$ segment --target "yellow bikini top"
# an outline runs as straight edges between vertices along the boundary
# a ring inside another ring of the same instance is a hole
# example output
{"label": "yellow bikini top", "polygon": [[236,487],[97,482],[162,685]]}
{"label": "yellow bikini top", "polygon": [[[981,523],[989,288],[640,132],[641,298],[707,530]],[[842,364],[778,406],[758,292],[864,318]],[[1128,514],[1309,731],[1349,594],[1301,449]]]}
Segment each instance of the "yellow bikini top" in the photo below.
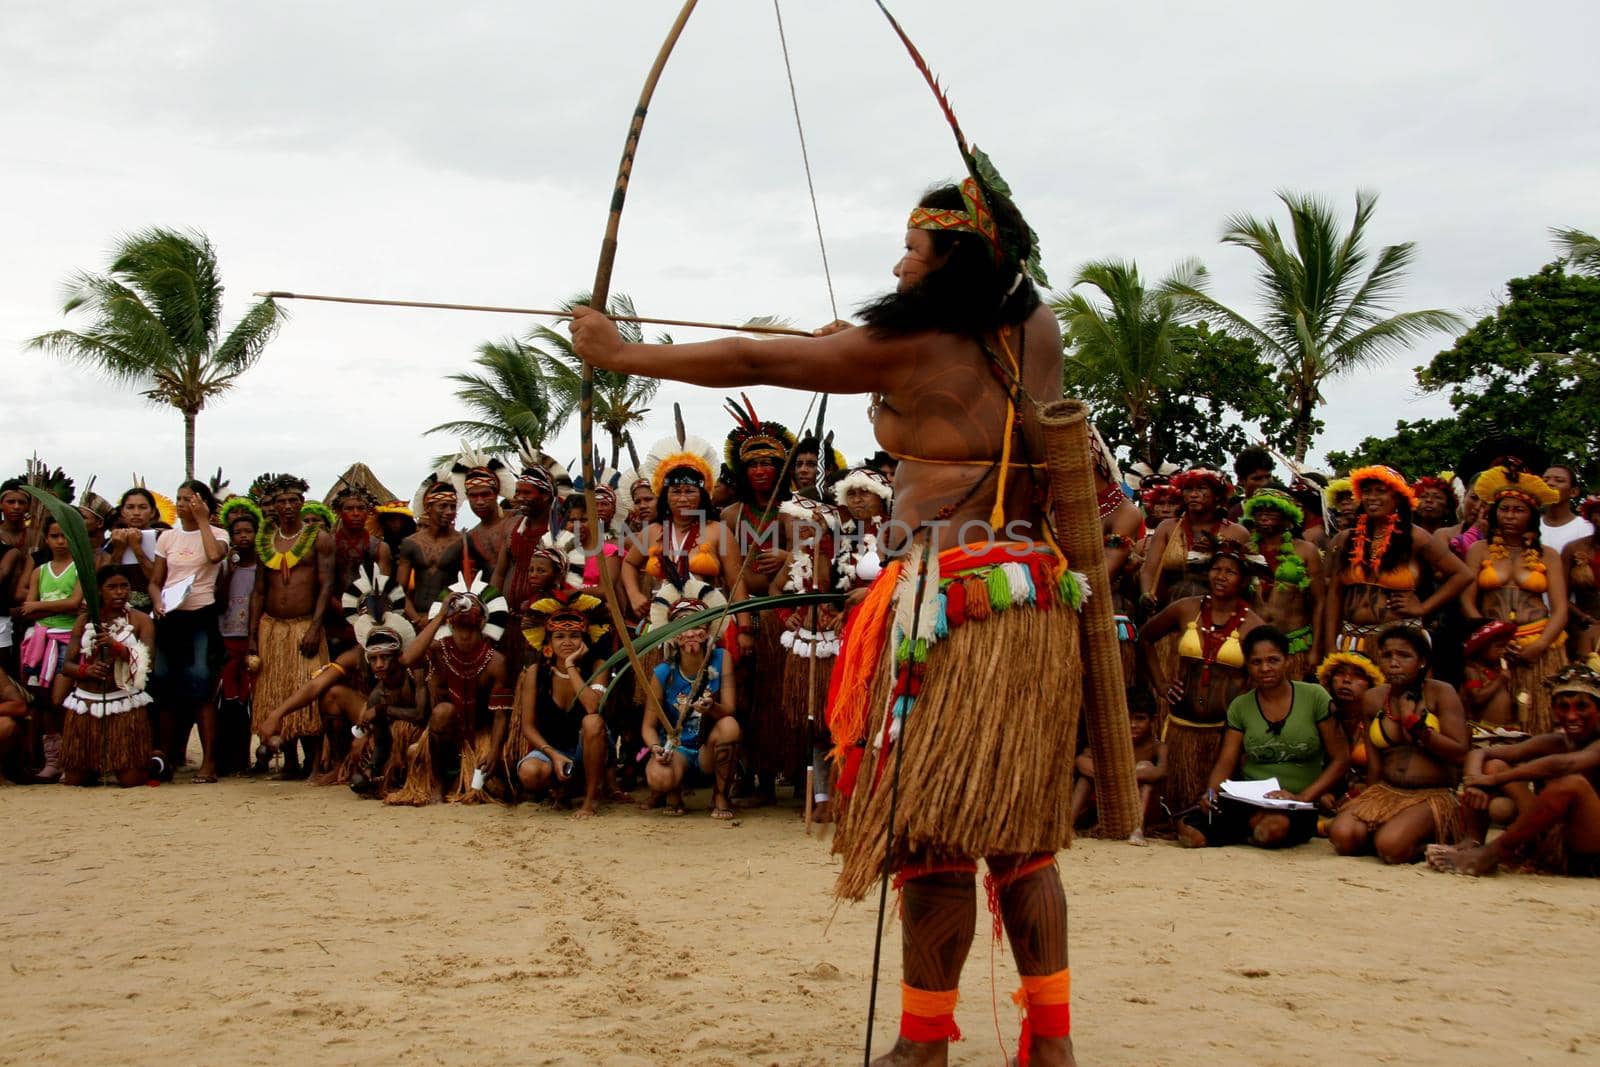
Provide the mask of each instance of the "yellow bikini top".
{"label": "yellow bikini top", "polygon": [[[1373,748],[1381,750],[1403,742],[1391,741],[1385,732],[1383,724],[1387,717],[1386,713],[1380,712],[1369,725],[1368,734]],[[1440,722],[1431,711],[1427,711],[1424,716],[1424,721],[1428,728],[1436,731],[1440,729]]]}
{"label": "yellow bikini top", "polygon": [[[1198,628],[1198,618],[1189,621],[1180,639],[1178,648],[1180,657],[1198,659],[1204,659],[1203,643]],[[1233,668],[1243,668],[1245,663],[1242,647],[1235,631],[1225,638],[1215,659],[1216,664]]]}

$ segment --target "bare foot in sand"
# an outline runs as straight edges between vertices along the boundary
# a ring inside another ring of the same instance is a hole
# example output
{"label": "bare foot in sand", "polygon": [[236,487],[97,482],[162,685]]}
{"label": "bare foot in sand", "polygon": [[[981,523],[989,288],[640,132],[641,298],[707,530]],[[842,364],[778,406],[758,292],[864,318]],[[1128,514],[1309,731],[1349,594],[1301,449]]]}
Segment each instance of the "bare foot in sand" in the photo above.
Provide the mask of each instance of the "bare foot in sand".
{"label": "bare foot in sand", "polygon": [[1449,873],[1463,874],[1476,877],[1494,874],[1499,865],[1499,856],[1487,846],[1464,847],[1436,845],[1429,845],[1426,851],[1427,864],[1435,869]]}
{"label": "bare foot in sand", "polygon": [[934,1042],[913,1042],[902,1037],[898,1039],[889,1052],[873,1060],[872,1067],[944,1067],[948,1062],[948,1042],[943,1040]]}
{"label": "bare foot in sand", "polygon": [[598,811],[597,803],[591,799],[586,799],[578,809],[572,813],[571,818],[575,820],[586,819],[597,816]]}

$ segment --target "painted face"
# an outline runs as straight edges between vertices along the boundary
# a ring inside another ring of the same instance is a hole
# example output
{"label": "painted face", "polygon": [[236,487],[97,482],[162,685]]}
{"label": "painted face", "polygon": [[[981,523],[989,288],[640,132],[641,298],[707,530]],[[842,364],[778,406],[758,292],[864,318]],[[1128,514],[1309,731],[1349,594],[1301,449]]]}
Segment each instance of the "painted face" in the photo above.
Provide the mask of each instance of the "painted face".
{"label": "painted face", "polygon": [[539,588],[547,588],[554,583],[556,569],[551,560],[541,556],[536,556],[530,559],[527,568],[527,573],[530,583]]}
{"label": "painted face", "polygon": [[1525,501],[1510,495],[1501,498],[1495,506],[1496,523],[1500,532],[1510,538],[1519,538],[1531,528],[1533,511]]}
{"label": "painted face", "polygon": [[897,291],[906,292],[916,288],[930,275],[944,266],[948,261],[950,253],[936,253],[931,232],[919,229],[908,229],[906,233],[904,254],[894,268],[893,273],[897,280]]}
{"label": "painted face", "polygon": [[[9,523],[18,523],[23,521],[29,509],[30,496],[21,490],[7,490],[0,498],[0,518]],[[142,500],[143,498],[129,498]]]}
{"label": "painted face", "polygon": [[1552,701],[1552,716],[1558,728],[1572,741],[1579,745],[1586,745],[1600,733],[1600,705],[1592,695],[1585,693],[1562,692],[1554,694]]}
{"label": "painted face", "polygon": [[708,631],[704,628],[693,628],[682,632],[673,639],[680,649],[691,654],[702,654],[706,646]]}
{"label": "painted face", "polygon": [[1271,689],[1277,687],[1284,679],[1287,662],[1285,654],[1268,641],[1263,640],[1256,643],[1250,650],[1246,664],[1251,684],[1258,689]]}
{"label": "painted face", "polygon": [[467,488],[466,495],[471,511],[481,521],[486,521],[498,517],[498,511],[497,494],[493,488],[485,485],[473,484]]}
{"label": "painted face", "polygon": [[1396,493],[1382,482],[1375,480],[1364,481],[1359,488],[1360,507],[1369,517],[1378,518],[1389,516],[1396,512],[1398,504]]}
{"label": "painted face", "polygon": [[480,630],[484,623],[483,609],[473,600],[462,595],[453,599],[448,606],[448,620],[452,631],[461,631],[474,632]]}
{"label": "painted face", "polygon": [[1410,643],[1400,639],[1391,638],[1383,642],[1378,651],[1378,666],[1391,686],[1408,687],[1421,675],[1424,662]]}
{"label": "painted face", "polygon": [[424,505],[427,517],[435,530],[441,533],[453,529],[456,522],[458,503],[453,494],[439,494],[427,499]]}
{"label": "painted face", "polygon": [[777,463],[771,459],[756,459],[750,461],[747,466],[747,478],[752,488],[758,493],[764,495],[770,491],[776,483],[777,473]]}
{"label": "painted face", "polygon": [[794,486],[802,488],[809,488],[816,484],[818,469],[818,458],[815,454],[801,453],[794,458],[792,479]]}
{"label": "painted face", "polygon": [[346,531],[353,533],[364,529],[370,514],[369,510],[366,504],[359,500],[348,499],[340,506],[339,513],[341,524]]}
{"label": "painted face", "polygon": [[1182,505],[1181,501],[1168,497],[1164,497],[1149,506],[1152,519],[1158,522],[1176,518]]}
{"label": "painted face", "polygon": [[1442,520],[1447,517],[1449,509],[1448,499],[1443,492],[1436,488],[1428,487],[1419,491],[1416,509],[1417,517],[1426,521],[1435,522]]}
{"label": "painted face", "polygon": [[1277,537],[1283,533],[1287,525],[1287,516],[1275,507],[1262,506],[1256,509],[1252,516],[1252,522],[1257,533],[1263,537]]}
{"label": "painted face", "polygon": [[1216,492],[1214,487],[1208,483],[1192,484],[1183,490],[1184,505],[1190,514],[1199,515],[1212,515],[1216,509]]}
{"label": "painted face", "polygon": [[1336,668],[1331,674],[1329,680],[1330,693],[1338,703],[1347,707],[1358,706],[1372,683],[1370,677],[1362,670],[1347,665]]}
{"label": "painted face", "polygon": [[155,510],[144,495],[136,493],[127,497],[120,507],[120,515],[125,526],[132,529],[141,530],[148,528],[155,516]]}
{"label": "painted face", "polygon": [[273,514],[280,527],[292,527],[300,517],[300,513],[305,501],[302,493],[294,491],[286,491],[277,495],[274,499],[272,507]]}
{"label": "painted face", "polygon": [[701,502],[701,493],[699,488],[693,485],[671,485],[666,488],[669,508],[674,518],[686,520],[699,510]]}
{"label": "painted face", "polygon": [[520,480],[516,485],[512,500],[513,505],[520,511],[529,515],[540,514],[548,512],[552,496],[533,483]]}
{"label": "painted face", "polygon": [[602,525],[609,525],[615,516],[617,505],[614,497],[610,497],[597,493],[596,500],[596,510]]}
{"label": "painted face", "polygon": [[1273,471],[1269,469],[1250,472],[1243,478],[1243,487],[1246,497],[1252,496],[1272,480]]}
{"label": "painted face", "polygon": [[882,499],[876,494],[866,489],[857,487],[849,489],[845,495],[845,502],[852,518],[858,521],[865,521],[882,516],[884,512]]}
{"label": "painted face", "polygon": [[1209,570],[1208,581],[1212,596],[1221,599],[1231,599],[1238,596],[1244,585],[1244,573],[1238,561],[1230,557],[1218,557],[1213,562]]}
{"label": "painted face", "polygon": [[109,609],[111,613],[119,613],[124,610],[131,592],[131,585],[127,577],[121,574],[114,574],[105,581],[100,587],[100,593],[104,606]]}
{"label": "painted face", "polygon": [[253,521],[243,520],[235,520],[230,526],[230,544],[236,549],[247,549],[253,544],[258,531]]}

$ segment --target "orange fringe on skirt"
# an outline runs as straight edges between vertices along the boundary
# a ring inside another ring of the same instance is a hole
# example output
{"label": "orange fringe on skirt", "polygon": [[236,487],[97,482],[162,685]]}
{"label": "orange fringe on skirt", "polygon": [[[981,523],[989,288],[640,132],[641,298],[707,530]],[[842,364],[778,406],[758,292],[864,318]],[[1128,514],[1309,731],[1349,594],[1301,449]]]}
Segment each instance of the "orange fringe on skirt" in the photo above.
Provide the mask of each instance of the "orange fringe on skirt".
{"label": "orange fringe on skirt", "polygon": [[[1515,703],[1515,713],[1518,728],[1532,734],[1546,733],[1554,729],[1551,707],[1551,694],[1544,682],[1562,669],[1568,662],[1564,635],[1543,653],[1537,662],[1527,663],[1514,659],[1509,660],[1511,689]],[[1519,628],[1517,640],[1522,641],[1536,640],[1542,633],[1545,623],[1541,620]],[[1528,699],[1525,704],[1520,697],[1525,693]]]}
{"label": "orange fringe on skirt", "polygon": [[853,795],[845,808],[831,848],[845,859],[835,890],[838,897],[859,901],[885,871],[886,833],[897,757],[900,761],[892,870],[916,859],[1052,853],[1068,846],[1072,837],[1071,778],[1082,692],[1078,674],[1080,635],[1079,613],[1058,600],[1047,611],[1027,604],[969,619],[929,649],[918,693],[898,744],[880,748],[894,672],[891,656],[883,655],[869,686],[867,743]]}

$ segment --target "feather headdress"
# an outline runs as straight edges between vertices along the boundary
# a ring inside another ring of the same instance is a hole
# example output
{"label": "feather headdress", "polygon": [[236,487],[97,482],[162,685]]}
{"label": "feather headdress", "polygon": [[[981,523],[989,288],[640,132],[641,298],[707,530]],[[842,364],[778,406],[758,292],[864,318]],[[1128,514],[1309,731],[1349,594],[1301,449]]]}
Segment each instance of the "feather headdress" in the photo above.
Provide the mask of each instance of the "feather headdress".
{"label": "feather headdress", "polygon": [[674,404],[675,435],[656,441],[646,453],[640,472],[658,496],[663,492],[670,476],[677,472],[679,477],[687,482],[697,480],[703,488],[710,489],[714,482],[717,462],[715,447],[707,440],[686,434],[680,408]]}
{"label": "feather headdress", "polygon": [[[502,637],[511,618],[510,606],[503,594],[480,576],[476,576],[469,582],[463,577],[442,590],[429,611],[429,619],[435,618],[463,597],[482,610],[484,615],[483,636],[491,642],[496,642]],[[437,632],[436,641],[450,636],[451,628],[448,621]]]}
{"label": "feather headdress", "polygon": [[375,636],[381,637],[386,631],[401,649],[416,637],[416,630],[403,613],[405,598],[404,590],[393,576],[380,574],[371,564],[359,568],[355,578],[342,594],[341,605],[344,616],[351,624],[359,644],[366,649]]}
{"label": "feather headdress", "polygon": [[727,616],[719,610],[727,605],[726,597],[714,586],[697,577],[690,576],[680,587],[667,580],[659,582],[652,597],[648,617],[648,627],[653,628],[663,626],[673,619],[694,611],[714,609],[719,611],[714,624],[710,628],[708,643],[713,646],[720,639],[727,624]]}
{"label": "feather headdress", "polygon": [[449,475],[460,498],[465,498],[469,487],[481,485],[492,487],[497,499],[509,499],[515,492],[516,478],[503,461],[463,442],[462,449],[451,464]]}

